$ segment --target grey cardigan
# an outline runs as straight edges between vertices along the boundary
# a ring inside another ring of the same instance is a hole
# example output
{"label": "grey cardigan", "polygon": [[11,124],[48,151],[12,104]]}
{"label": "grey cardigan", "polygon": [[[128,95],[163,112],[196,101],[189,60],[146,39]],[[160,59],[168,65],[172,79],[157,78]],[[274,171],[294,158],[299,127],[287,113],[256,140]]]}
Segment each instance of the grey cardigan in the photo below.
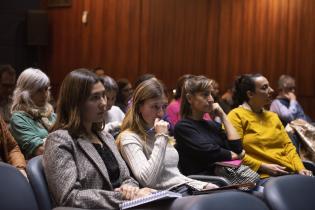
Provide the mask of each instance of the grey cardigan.
{"label": "grey cardigan", "polygon": [[[87,137],[82,135],[77,139],[73,139],[66,130],[57,130],[47,137],[43,159],[44,169],[48,184],[49,189],[55,201],[58,206],[63,206],[85,208],[95,208],[118,209],[118,205],[123,201],[121,192],[114,192],[109,177],[105,164],[97,151]],[[137,182],[131,178],[127,167],[120,155],[117,149],[113,139],[110,134],[103,132],[97,133],[102,141],[110,148],[118,162],[120,171],[120,180],[122,184],[126,184],[138,186]]]}

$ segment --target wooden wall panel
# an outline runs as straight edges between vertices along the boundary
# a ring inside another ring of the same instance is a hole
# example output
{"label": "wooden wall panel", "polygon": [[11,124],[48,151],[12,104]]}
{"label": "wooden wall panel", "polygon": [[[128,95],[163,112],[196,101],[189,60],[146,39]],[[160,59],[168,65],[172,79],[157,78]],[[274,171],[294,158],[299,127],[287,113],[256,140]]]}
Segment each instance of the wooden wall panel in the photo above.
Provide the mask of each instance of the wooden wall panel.
{"label": "wooden wall panel", "polygon": [[[133,81],[143,73],[154,73],[160,78],[171,88],[175,86],[175,80],[184,73],[204,74],[217,80],[221,85],[222,89],[229,87],[237,75],[250,72],[260,72],[268,78],[275,89],[278,77],[282,74],[290,74],[297,79],[299,101],[306,107],[306,112],[315,118],[314,102],[315,98],[314,70],[315,66],[315,27],[314,22],[315,0],[267,0],[261,1],[243,0],[89,0],[72,1],[72,7],[48,9],[51,25],[51,45],[46,52],[47,68],[53,83],[57,88],[66,73],[75,68],[80,67],[92,68],[98,66],[105,68],[109,74],[116,78],[125,77]],[[88,23],[84,25],[81,21],[81,17],[84,10],[89,12]]]}

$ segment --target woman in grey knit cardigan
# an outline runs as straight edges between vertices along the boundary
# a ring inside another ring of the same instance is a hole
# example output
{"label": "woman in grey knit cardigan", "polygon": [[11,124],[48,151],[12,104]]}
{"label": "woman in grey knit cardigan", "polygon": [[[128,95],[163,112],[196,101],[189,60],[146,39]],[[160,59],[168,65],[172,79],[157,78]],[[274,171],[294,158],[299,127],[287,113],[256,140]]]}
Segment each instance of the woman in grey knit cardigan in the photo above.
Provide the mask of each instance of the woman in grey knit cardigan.
{"label": "woman in grey knit cardigan", "polygon": [[130,177],[128,169],[118,151],[111,135],[102,131],[104,126],[104,116],[106,104],[105,88],[98,77],[93,73],[85,69],[79,69],[69,73],[64,80],[61,87],[57,109],[57,120],[52,133],[48,137],[45,146],[45,151],[43,157],[44,169],[50,191],[57,206],[62,206],[99,209],[118,209],[120,203],[124,200],[131,200],[151,193],[153,190],[148,188],[138,189],[138,183]]}
{"label": "woman in grey knit cardigan", "polygon": [[163,119],[167,105],[167,100],[165,96],[163,86],[156,78],[152,78],[141,83],[135,90],[133,97],[132,105],[127,113],[122,125],[122,132],[118,137],[118,146],[123,157],[132,171],[134,176],[142,186],[163,190],[185,183],[198,190],[216,188],[216,185],[191,179],[181,174],[177,166],[179,157],[174,145],[174,140],[168,136],[168,122],[164,121]]}

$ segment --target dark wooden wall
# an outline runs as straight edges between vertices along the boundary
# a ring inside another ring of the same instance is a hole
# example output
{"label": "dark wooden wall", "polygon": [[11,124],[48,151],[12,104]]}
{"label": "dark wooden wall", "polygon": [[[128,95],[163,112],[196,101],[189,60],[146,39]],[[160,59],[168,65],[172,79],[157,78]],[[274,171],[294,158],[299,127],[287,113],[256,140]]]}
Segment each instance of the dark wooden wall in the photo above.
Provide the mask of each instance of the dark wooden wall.
{"label": "dark wooden wall", "polygon": [[[275,88],[277,79],[283,73],[290,74],[297,79],[297,91],[299,99],[309,114],[315,119],[315,71],[315,0],[309,0],[139,0],[73,0],[71,8],[48,8],[51,26],[51,45],[46,51],[45,62],[47,71],[51,78],[54,85],[58,87],[66,73],[77,67],[86,67],[91,68],[99,66],[105,68],[108,74],[116,78],[126,77],[132,81],[142,74],[149,72],[154,74],[165,82],[170,88],[174,87],[176,79],[184,73],[203,74],[217,80],[223,89],[231,85],[236,76],[242,73],[257,72],[264,74]],[[89,11],[87,24],[81,24],[81,17],[84,10]]]}

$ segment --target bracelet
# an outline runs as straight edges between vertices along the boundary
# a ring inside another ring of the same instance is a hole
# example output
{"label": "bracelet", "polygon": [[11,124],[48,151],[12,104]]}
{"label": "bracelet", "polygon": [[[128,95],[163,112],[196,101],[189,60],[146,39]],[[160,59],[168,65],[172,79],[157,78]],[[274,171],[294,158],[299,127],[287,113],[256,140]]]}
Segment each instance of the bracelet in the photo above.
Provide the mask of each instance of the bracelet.
{"label": "bracelet", "polygon": [[170,136],[164,133],[157,133],[159,134],[155,134],[155,136],[156,138],[162,136],[168,139],[169,137],[170,139]]}
{"label": "bracelet", "polygon": [[240,160],[244,158],[245,154],[245,150],[242,150],[242,152],[238,154],[237,153],[238,159],[240,159]]}
{"label": "bracelet", "polygon": [[176,140],[172,137],[168,135],[163,133],[158,133],[160,134],[156,134],[155,137],[158,138],[156,137],[161,137],[162,136],[166,138],[168,142],[166,143],[173,145],[173,147],[176,143]]}

